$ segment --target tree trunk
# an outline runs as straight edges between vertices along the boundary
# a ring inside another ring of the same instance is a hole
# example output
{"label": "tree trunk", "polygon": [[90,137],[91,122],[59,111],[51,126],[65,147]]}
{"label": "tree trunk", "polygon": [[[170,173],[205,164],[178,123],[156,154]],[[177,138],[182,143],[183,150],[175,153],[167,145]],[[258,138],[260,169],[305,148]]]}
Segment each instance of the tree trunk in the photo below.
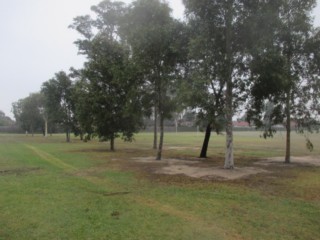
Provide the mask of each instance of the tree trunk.
{"label": "tree trunk", "polygon": [[162,114],[160,114],[160,138],[158,150],[156,160],[161,160],[162,156],[163,143],[164,135],[164,119]]}
{"label": "tree trunk", "polygon": [[110,151],[115,151],[114,142],[115,138],[114,140],[114,136],[112,136],[110,140]]}
{"label": "tree trunk", "polygon": [[[226,121],[227,119],[226,128],[226,152],[225,159],[224,168],[228,169],[232,169],[234,168],[233,149],[233,135],[232,116],[232,95],[227,97],[227,103],[228,101],[226,108]],[[231,100],[231,104],[230,102]]]}
{"label": "tree trunk", "polygon": [[44,136],[47,137],[48,135],[48,121],[49,120],[45,119],[45,127]]}
{"label": "tree trunk", "polygon": [[226,107],[225,111],[226,117],[226,144],[225,163],[224,168],[229,169],[234,169],[233,143],[233,128],[232,124],[233,110],[233,96],[232,89],[233,91],[232,74],[232,17],[232,10],[233,12],[232,5],[232,1],[229,1],[228,8],[226,12],[226,69]]}
{"label": "tree trunk", "polygon": [[70,142],[70,132],[69,128],[67,128],[66,133],[66,142],[70,143],[68,142]]}
{"label": "tree trunk", "polygon": [[177,134],[178,132],[178,116],[176,116],[175,121],[175,130]]}
{"label": "tree trunk", "polygon": [[179,121],[175,120],[175,132],[178,133],[178,122]]}
{"label": "tree trunk", "polygon": [[[288,44],[287,49],[288,47],[287,57],[286,55],[288,67],[287,68],[288,72],[287,73],[289,77],[288,80],[288,86],[286,97],[286,107],[285,111],[286,119],[286,148],[285,163],[289,164],[291,161],[290,157],[291,145],[291,99],[292,95],[291,86],[293,80],[291,77],[291,64],[293,56],[292,51],[291,51],[293,48],[291,40],[291,34],[289,34],[289,39],[287,43]],[[289,30],[291,30],[290,23],[289,25]],[[287,20],[290,22],[290,19]]]}
{"label": "tree trunk", "polygon": [[202,147],[201,153],[200,154],[200,158],[207,158],[207,151],[210,138],[212,129],[211,124],[208,124],[206,128],[206,131],[204,141]]}
{"label": "tree trunk", "polygon": [[157,126],[158,128],[157,124],[158,125],[157,121],[158,117],[157,107],[154,107],[154,138],[153,145],[153,149],[157,149],[157,141],[158,143],[157,138],[158,138],[157,133],[158,131]]}
{"label": "tree trunk", "polygon": [[290,102],[291,96],[291,90],[288,90],[286,98],[286,148],[285,163],[288,163],[288,165],[291,161],[290,157],[291,143],[291,110],[290,112],[291,106]]}

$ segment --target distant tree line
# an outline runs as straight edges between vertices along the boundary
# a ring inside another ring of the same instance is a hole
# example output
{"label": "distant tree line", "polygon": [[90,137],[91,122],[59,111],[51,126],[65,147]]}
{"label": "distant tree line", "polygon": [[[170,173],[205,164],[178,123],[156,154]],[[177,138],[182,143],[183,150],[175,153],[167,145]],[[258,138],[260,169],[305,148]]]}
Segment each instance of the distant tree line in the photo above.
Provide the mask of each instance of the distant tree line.
{"label": "distant tree line", "polygon": [[16,126],[15,121],[14,121],[8,116],[6,116],[4,112],[0,110],[0,133],[21,133],[20,127]]}
{"label": "distant tree line", "polygon": [[202,0],[184,0],[186,20],[178,20],[173,18],[167,2],[159,0],[137,0],[128,5],[118,1],[105,0],[91,8],[94,14],[76,17],[70,27],[78,32],[82,37],[74,42],[86,60],[82,69],[71,68],[69,73],[60,72],[42,85],[41,93],[32,95],[13,104],[14,114],[17,121],[26,129],[32,132],[38,123],[57,124],[65,129],[67,141],[70,141],[70,134],[74,133],[86,141],[96,136],[102,141],[109,141],[111,150],[115,150],[115,139],[119,137],[126,141],[131,141],[136,133],[144,127],[143,118],[153,118],[154,132],[153,147],[157,149],[157,160],[161,160],[164,138],[164,120],[174,118],[185,109],[192,109],[196,112],[198,125],[203,126],[206,132],[200,157],[206,157],[209,140],[212,132],[226,131],[226,145],[225,168],[230,169],[234,168],[233,149],[233,116],[240,111],[246,111],[246,120],[264,132],[263,137],[271,137],[275,132],[274,125],[283,124],[286,128],[286,162],[290,163],[290,145],[291,123],[295,122],[298,132],[306,135],[307,145],[311,150],[312,145],[306,133],[319,130],[320,95],[320,30],[313,27],[311,13],[316,4],[315,0],[292,1],[288,0],[232,0],[222,1]]}
{"label": "distant tree line", "polygon": [[10,117],[6,116],[4,112],[0,110],[0,127],[6,126],[10,126],[14,125],[14,122]]}

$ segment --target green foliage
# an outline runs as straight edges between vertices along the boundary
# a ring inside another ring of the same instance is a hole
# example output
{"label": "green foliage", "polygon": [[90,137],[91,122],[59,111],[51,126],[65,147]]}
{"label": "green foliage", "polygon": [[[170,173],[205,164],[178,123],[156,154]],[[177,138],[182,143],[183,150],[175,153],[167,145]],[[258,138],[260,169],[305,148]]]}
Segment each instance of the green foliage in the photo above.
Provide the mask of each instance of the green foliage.
{"label": "green foliage", "polygon": [[200,108],[201,110],[199,117],[214,128],[218,132],[223,129],[222,124],[226,130],[227,140],[226,168],[233,168],[232,117],[239,106],[248,98],[245,89],[249,81],[249,72],[250,54],[248,54],[248,50],[252,41],[251,31],[252,27],[250,23],[254,17],[257,8],[256,4],[251,1],[214,1],[206,0],[202,1],[190,0],[185,0],[186,11],[191,32],[192,32],[189,48],[189,76],[190,80],[184,83],[187,95],[194,108]]}
{"label": "green foliage", "polygon": [[[319,76],[312,67],[316,58],[316,54],[312,53],[311,49],[316,49],[316,47],[310,47],[316,42],[309,39],[312,28],[312,20],[310,14],[315,4],[315,0],[293,1],[282,0],[276,4],[268,3],[270,14],[263,14],[257,18],[264,21],[267,19],[274,23],[265,27],[266,34],[258,39],[253,50],[253,60],[251,66],[251,101],[248,108],[248,120],[252,122],[259,128],[265,129],[264,137],[272,136],[275,131],[273,126],[277,124],[285,124],[288,132],[287,139],[288,140],[286,157],[289,158],[291,119],[295,122],[298,132],[311,131],[318,128],[316,108],[318,110],[320,105],[318,99],[319,89],[315,83],[315,79]],[[307,146],[313,145],[307,138]],[[260,32],[260,26],[256,26],[257,32]]]}
{"label": "green foliage", "polygon": [[[308,74],[307,83],[309,89],[306,89],[306,91],[309,91],[309,96],[308,94],[309,100],[310,108],[313,112],[313,114],[318,115],[320,115],[320,29],[318,29],[320,28],[314,29],[311,35],[307,40],[306,46],[306,50],[308,59],[308,69],[310,70],[310,74]],[[320,119],[314,119],[316,120],[316,124],[318,128],[319,131]],[[315,125],[315,121],[313,121],[313,125]]]}
{"label": "green foliage", "polygon": [[83,69],[74,72],[76,80],[76,91],[74,95],[76,110],[76,118],[78,119],[80,131],[87,135],[88,138],[93,135],[97,135],[101,141],[110,141],[112,150],[114,150],[114,139],[121,136],[125,141],[131,141],[135,132],[137,132],[142,126],[142,117],[144,110],[142,104],[143,100],[141,96],[140,79],[140,74],[130,56],[129,49],[124,42],[118,32],[120,19],[121,19],[125,11],[123,3],[119,2],[104,1],[91,9],[96,13],[96,19],[90,19],[87,17],[79,17],[75,18],[72,27],[79,31],[84,38],[80,39],[76,42],[81,53],[87,56],[87,61]]}
{"label": "green foliage", "polygon": [[74,103],[74,117],[75,123],[73,126],[74,135],[78,136],[80,135],[82,140],[87,141],[91,139],[94,135],[93,119],[90,113],[92,109],[92,102],[89,97],[90,94],[89,89],[89,85],[86,81],[81,72],[81,70],[71,69],[72,73],[69,75],[75,80],[72,94],[72,98]]}
{"label": "green foliage", "polygon": [[165,118],[169,118],[172,111],[171,91],[175,73],[181,54],[178,48],[182,46],[176,43],[180,40],[179,36],[183,30],[183,26],[178,22],[173,19],[170,15],[171,10],[168,5],[157,0],[146,1],[146,0],[134,1],[129,9],[128,13],[124,16],[120,32],[127,41],[132,51],[132,57],[142,73],[144,74],[144,87],[148,88],[153,95],[152,99],[153,105],[157,107],[159,112]]}
{"label": "green foliage", "polygon": [[174,19],[170,16],[171,10],[166,2],[156,0],[136,0],[129,6],[127,14],[124,15],[120,28],[120,34],[129,45],[132,52],[132,59],[137,66],[139,70],[143,75],[143,80],[142,85],[145,90],[146,98],[151,98],[151,103],[159,115],[160,123],[160,139],[157,159],[161,159],[162,146],[163,142],[163,124],[165,119],[171,118],[171,113],[174,112],[176,106],[175,101],[176,92],[173,86],[176,79],[180,73],[179,65],[185,60],[185,46],[182,44],[185,40],[184,35],[185,29],[185,25]]}
{"label": "green foliage", "polygon": [[[251,70],[251,77],[253,81],[254,85],[252,87],[252,94],[258,102],[260,100],[256,98],[267,99],[272,99],[272,97],[281,97],[281,94],[283,94],[283,89],[287,89],[286,88],[288,84],[288,76],[286,62],[286,58],[276,53],[270,51],[262,54],[255,57],[252,63]],[[279,100],[274,98],[273,102],[277,102]]]}
{"label": "green foliage", "polygon": [[55,123],[61,124],[65,130],[66,134],[66,139],[68,143],[70,140],[70,134],[73,124],[73,119],[74,105],[72,97],[73,87],[72,81],[68,75],[63,71],[62,71],[55,74],[55,77],[43,83],[41,91],[43,93],[45,101],[45,110],[49,120]]}
{"label": "green foliage", "polygon": [[10,117],[6,116],[4,112],[0,110],[0,126],[11,126],[15,123],[14,122]]}
{"label": "green foliage", "polygon": [[21,99],[19,101],[12,104],[13,109],[13,113],[17,123],[24,131],[27,131],[33,134],[34,134],[35,131],[39,129],[43,129],[44,125],[43,112],[44,104],[43,95],[39,93],[32,93],[34,94],[30,94],[27,98]]}

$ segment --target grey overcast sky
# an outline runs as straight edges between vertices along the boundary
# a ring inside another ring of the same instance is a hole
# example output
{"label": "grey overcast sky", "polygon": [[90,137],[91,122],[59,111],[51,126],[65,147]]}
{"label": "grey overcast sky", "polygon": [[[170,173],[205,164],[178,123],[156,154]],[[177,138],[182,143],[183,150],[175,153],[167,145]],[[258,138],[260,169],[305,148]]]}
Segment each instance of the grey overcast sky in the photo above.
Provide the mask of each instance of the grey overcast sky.
{"label": "grey overcast sky", "polygon": [[[68,28],[74,17],[90,13],[90,6],[98,4],[101,0],[0,0],[0,84],[0,110],[4,111],[7,116],[13,117],[11,110],[12,103],[22,98],[27,97],[30,93],[39,91],[43,82],[48,80],[53,77],[55,73],[61,70],[68,71],[70,67],[81,68],[84,58],[77,54],[77,49],[73,43],[80,36],[73,30]],[[182,0],[169,0],[170,5],[176,18],[182,18],[184,9],[182,4]],[[315,25],[320,27],[320,6],[318,6],[314,12],[315,18]],[[124,0],[124,2],[131,2],[131,0]]]}

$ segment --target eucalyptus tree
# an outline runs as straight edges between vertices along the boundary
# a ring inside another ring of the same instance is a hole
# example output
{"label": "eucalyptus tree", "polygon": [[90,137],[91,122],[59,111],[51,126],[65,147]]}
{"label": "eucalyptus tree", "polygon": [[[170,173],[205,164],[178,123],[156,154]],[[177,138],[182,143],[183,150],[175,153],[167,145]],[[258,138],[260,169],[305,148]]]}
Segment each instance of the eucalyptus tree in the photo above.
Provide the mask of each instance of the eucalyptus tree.
{"label": "eucalyptus tree", "polygon": [[[314,121],[315,113],[312,108],[319,103],[312,101],[312,95],[316,94],[320,90],[311,83],[314,78],[310,66],[310,57],[306,48],[312,31],[312,23],[311,12],[315,5],[316,0],[291,1],[293,0],[281,0],[283,1],[272,2],[273,12],[267,16],[272,23],[265,30],[266,37],[268,44],[263,47],[259,46],[257,51],[254,55],[252,63],[252,85],[251,92],[253,97],[249,109],[248,118],[253,121],[259,126],[265,127],[265,137],[272,136],[274,131],[272,127],[275,124],[284,123],[286,130],[286,145],[285,162],[290,164],[290,157],[292,122],[295,122],[299,133],[303,133],[317,126]],[[312,147],[311,141],[307,138],[307,146]],[[268,114],[265,114],[265,104],[268,104]]]}
{"label": "eucalyptus tree", "polygon": [[64,71],[59,71],[61,72],[56,73],[53,78],[43,83],[41,91],[44,96],[45,104],[44,104],[47,116],[52,122],[62,125],[65,130],[66,134],[66,141],[70,143],[70,136],[73,124],[74,107],[72,99],[73,84],[70,78]]}
{"label": "eucalyptus tree", "polygon": [[[138,0],[133,2],[124,18],[121,31],[130,47],[132,52],[132,58],[139,67],[144,76],[145,81],[144,85],[150,87],[153,95],[154,115],[155,121],[159,115],[160,137],[156,159],[160,161],[162,154],[163,143],[164,135],[164,120],[170,116],[174,109],[174,102],[172,98],[175,95],[170,93],[175,76],[178,71],[179,65],[183,51],[181,51],[181,40],[184,30],[184,25],[176,20],[171,15],[171,10],[166,2],[158,0]],[[157,136],[155,130],[155,136],[154,145],[156,142]]]}
{"label": "eucalyptus tree", "polygon": [[250,24],[251,16],[256,13],[252,10],[255,6],[255,2],[243,0],[236,0],[218,1],[204,0],[200,1],[192,0],[184,0],[188,21],[194,25],[196,31],[198,28],[197,35],[193,41],[195,47],[194,51],[198,66],[197,70],[201,72],[200,85],[199,91],[204,91],[203,97],[209,94],[214,104],[211,109],[215,112],[205,110],[208,114],[212,114],[211,120],[220,119],[222,114],[224,119],[226,132],[226,141],[225,168],[230,170],[234,167],[233,144],[233,131],[232,120],[234,113],[245,94],[244,89],[246,79],[248,79],[248,65],[250,58],[248,51],[248,45],[250,42]]}
{"label": "eucalyptus tree", "polygon": [[220,61],[222,57],[217,50],[216,41],[212,39],[219,36],[213,30],[210,22],[208,19],[199,17],[195,15],[195,11],[199,10],[200,5],[195,5],[198,3],[184,1],[187,5],[186,16],[187,16],[189,33],[188,54],[188,62],[187,66],[186,77],[182,80],[180,93],[185,104],[193,109],[197,109],[198,112],[197,117],[199,126],[200,125],[206,129],[205,135],[200,155],[201,158],[207,158],[207,151],[212,130],[214,130],[218,133],[223,129],[222,122],[224,115],[225,97],[224,93],[225,87],[225,80],[222,76],[223,66]]}
{"label": "eucalyptus tree", "polygon": [[[200,154],[200,158],[206,158],[210,137],[213,130],[219,134],[223,129],[224,119],[223,109],[224,105],[224,93],[223,95],[224,86],[223,82],[213,77],[214,73],[214,66],[205,66],[210,61],[202,61],[202,57],[197,58],[191,52],[190,58],[193,60],[189,63],[187,76],[181,81],[179,94],[185,107],[191,108],[198,113],[196,114],[197,120],[197,124],[201,129],[205,128],[205,136]],[[199,54],[207,52],[206,49],[197,48],[196,53]],[[211,79],[208,70],[212,72]],[[195,35],[198,36],[195,31]],[[196,37],[192,38],[196,40]]]}
{"label": "eucalyptus tree", "polygon": [[[142,126],[142,117],[143,111],[139,80],[141,79],[136,67],[130,56],[130,50],[119,33],[120,21],[127,9],[123,2],[113,2],[106,0],[91,8],[94,12],[96,17],[92,18],[88,16],[84,16],[76,17],[71,27],[77,30],[83,37],[76,42],[79,52],[87,57],[84,68],[81,71],[82,84],[80,92],[83,93],[87,102],[85,104],[77,103],[78,110],[82,111],[80,121],[85,127],[91,122],[94,134],[98,136],[101,141],[110,141],[110,149],[114,151],[114,142],[116,138],[121,136],[125,140],[131,141],[135,132],[137,132]],[[83,117],[83,112],[87,110],[91,119]],[[87,107],[90,102],[90,109]]]}
{"label": "eucalyptus tree", "polygon": [[43,99],[41,94],[39,93],[32,93],[34,94],[30,94],[27,98],[21,99],[16,102],[12,104],[13,109],[13,113],[17,123],[24,131],[26,131],[30,132],[33,136],[35,131],[40,128],[43,128],[43,117],[41,111],[43,107]]}

